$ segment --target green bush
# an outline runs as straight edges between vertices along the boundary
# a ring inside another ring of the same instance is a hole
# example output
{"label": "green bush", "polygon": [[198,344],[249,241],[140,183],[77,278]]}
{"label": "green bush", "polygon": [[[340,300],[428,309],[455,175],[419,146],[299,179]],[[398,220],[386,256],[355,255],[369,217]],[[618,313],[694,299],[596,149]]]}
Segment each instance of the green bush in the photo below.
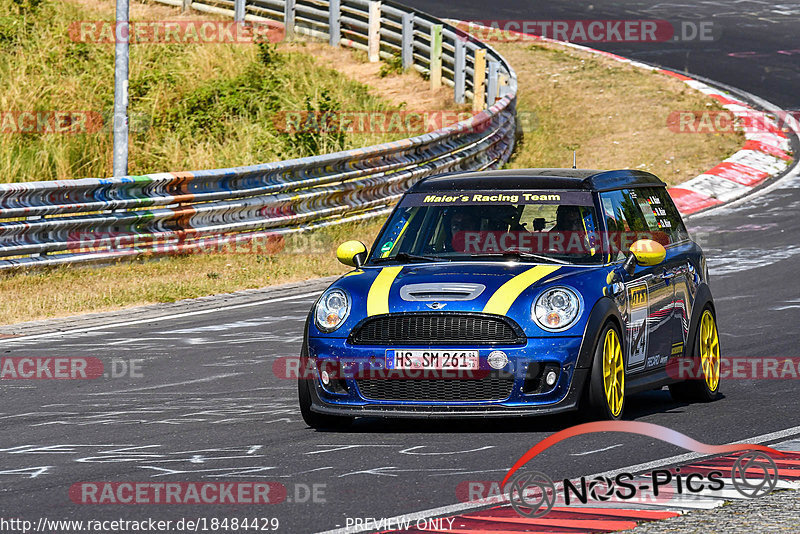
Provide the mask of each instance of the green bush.
{"label": "green bush", "polygon": [[386,77],[392,74],[399,74],[403,72],[403,65],[402,58],[399,54],[394,54],[385,60],[382,64],[378,75],[382,78]]}

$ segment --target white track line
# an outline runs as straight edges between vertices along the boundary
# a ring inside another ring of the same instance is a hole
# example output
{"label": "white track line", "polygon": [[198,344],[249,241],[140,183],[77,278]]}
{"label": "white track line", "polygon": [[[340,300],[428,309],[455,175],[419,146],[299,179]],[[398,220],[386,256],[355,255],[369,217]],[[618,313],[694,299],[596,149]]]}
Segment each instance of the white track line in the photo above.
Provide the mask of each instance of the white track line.
{"label": "white track line", "polygon": [[617,445],[612,445],[607,447],[595,450],[583,452],[574,453],[570,453],[570,456],[583,456],[600,452],[602,452],[616,448],[621,446],[624,444],[615,444]]}
{"label": "white track line", "polygon": [[173,387],[208,382],[224,378],[239,376],[246,373],[240,372],[233,373],[230,373],[192,380],[174,383],[143,387],[124,390],[116,390],[109,392],[89,393],[90,396],[115,395],[127,393],[156,390],[169,387]]}
{"label": "white track line", "polygon": [[50,332],[25,336],[13,337],[4,338],[0,339],[0,345],[4,343],[52,337],[65,336],[78,333],[85,333],[95,331],[105,330],[117,327],[123,327],[141,324],[172,320],[185,317],[209,314],[224,311],[292,300],[296,300],[319,295],[323,290],[312,292],[246,303],[223,306],[201,310],[160,316],[138,320],[112,323],[102,325],[62,331]]}
{"label": "white track line", "polygon": [[[461,503],[400,515],[390,518],[386,521],[395,524],[401,520],[408,520],[412,521],[434,517],[454,515],[468,511],[481,509],[493,504],[501,504],[507,501],[503,496],[493,502],[485,500],[480,503],[471,502]],[[681,463],[709,455],[692,452],[620,468],[586,476],[587,479],[602,476],[609,476],[621,472],[627,472],[634,473],[647,471],[657,467]],[[800,434],[800,425],[787,429],[757,436],[748,439],[736,441],[728,444],[741,443],[762,443]],[[347,527],[324,531],[316,534],[350,534],[375,530],[364,525],[359,527]]]}

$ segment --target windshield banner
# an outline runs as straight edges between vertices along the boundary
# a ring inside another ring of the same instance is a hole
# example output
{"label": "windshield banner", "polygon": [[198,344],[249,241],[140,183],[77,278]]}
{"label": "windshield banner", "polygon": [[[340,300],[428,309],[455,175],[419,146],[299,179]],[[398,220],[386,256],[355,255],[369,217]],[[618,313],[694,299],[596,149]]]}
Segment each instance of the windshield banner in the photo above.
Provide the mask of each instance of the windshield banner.
{"label": "windshield banner", "polygon": [[489,190],[471,190],[469,191],[440,191],[424,193],[408,193],[401,202],[401,207],[436,206],[482,205],[558,205],[562,204],[582,206],[593,206],[591,192],[585,191],[509,190],[505,191]]}

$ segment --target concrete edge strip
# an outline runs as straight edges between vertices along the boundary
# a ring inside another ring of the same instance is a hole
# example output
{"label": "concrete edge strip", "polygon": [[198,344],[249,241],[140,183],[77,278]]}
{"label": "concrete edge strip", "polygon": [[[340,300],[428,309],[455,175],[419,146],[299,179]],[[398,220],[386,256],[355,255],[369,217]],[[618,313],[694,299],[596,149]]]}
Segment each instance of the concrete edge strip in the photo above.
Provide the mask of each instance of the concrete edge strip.
{"label": "concrete edge strip", "polygon": [[320,293],[339,276],[332,276],[257,289],[251,289],[228,293],[181,300],[169,303],[151,304],[118,310],[12,324],[0,327],[0,344],[6,341],[20,341],[101,330],[122,326],[170,320],[186,316],[201,315],[286,300],[292,300]]}

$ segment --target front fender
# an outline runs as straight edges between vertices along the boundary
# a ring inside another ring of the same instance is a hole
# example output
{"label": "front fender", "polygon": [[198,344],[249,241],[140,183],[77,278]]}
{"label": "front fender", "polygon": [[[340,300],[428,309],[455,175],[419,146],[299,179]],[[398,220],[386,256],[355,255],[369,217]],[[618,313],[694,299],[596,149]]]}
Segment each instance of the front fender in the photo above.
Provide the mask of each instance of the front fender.
{"label": "front fender", "polygon": [[609,319],[616,321],[621,333],[624,337],[624,324],[618,307],[614,300],[604,296],[597,301],[591,311],[587,321],[583,336],[583,340],[580,347],[577,361],[576,368],[590,368],[592,364],[595,349],[602,331],[603,327]]}
{"label": "front fender", "polygon": [[684,346],[682,357],[691,357],[694,346],[694,342],[701,314],[709,303],[713,313],[716,314],[713,298],[709,287],[707,283],[703,283],[698,286],[692,307],[692,314],[690,322],[690,326]]}

